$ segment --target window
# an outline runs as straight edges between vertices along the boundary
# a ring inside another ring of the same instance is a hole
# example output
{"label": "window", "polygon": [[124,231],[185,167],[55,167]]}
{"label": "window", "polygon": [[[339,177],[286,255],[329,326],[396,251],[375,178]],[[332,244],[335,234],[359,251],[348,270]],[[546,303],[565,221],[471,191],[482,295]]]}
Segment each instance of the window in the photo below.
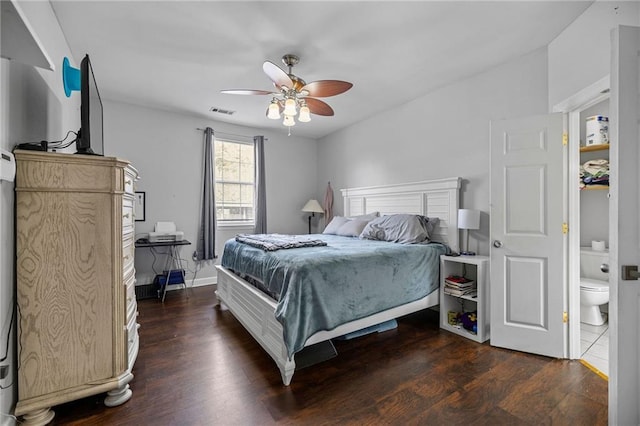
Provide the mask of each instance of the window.
{"label": "window", "polygon": [[255,157],[253,143],[246,143],[229,140],[216,139],[214,145],[215,171],[216,211],[218,224],[253,224],[254,220]]}

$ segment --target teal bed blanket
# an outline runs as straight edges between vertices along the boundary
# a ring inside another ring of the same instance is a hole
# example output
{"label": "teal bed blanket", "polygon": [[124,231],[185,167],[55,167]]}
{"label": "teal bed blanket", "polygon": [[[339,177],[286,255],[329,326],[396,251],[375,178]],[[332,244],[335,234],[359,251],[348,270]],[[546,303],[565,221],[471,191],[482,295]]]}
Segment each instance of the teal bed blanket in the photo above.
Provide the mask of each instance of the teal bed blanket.
{"label": "teal bed blanket", "polygon": [[236,273],[259,281],[256,285],[277,301],[276,318],[283,326],[284,341],[290,357],[303,348],[307,339],[316,332],[323,330],[331,330],[342,324],[420,299],[437,289],[439,285],[439,257],[449,249],[441,243],[415,244],[403,244],[324,234],[317,234],[306,237],[326,241],[326,246],[267,251],[231,239],[226,241],[221,262],[222,266]]}

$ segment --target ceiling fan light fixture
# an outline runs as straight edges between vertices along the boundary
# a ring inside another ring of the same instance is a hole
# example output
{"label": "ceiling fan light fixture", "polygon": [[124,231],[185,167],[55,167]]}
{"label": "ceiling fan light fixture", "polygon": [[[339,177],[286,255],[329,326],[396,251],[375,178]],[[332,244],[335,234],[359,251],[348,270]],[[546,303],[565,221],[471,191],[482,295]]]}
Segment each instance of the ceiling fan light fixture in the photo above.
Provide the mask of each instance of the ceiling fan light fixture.
{"label": "ceiling fan light fixture", "polygon": [[270,119],[279,119],[280,117],[280,113],[279,108],[280,110],[278,103],[276,99],[273,99],[268,108],[268,112],[267,117]]}
{"label": "ceiling fan light fixture", "polygon": [[296,107],[296,100],[290,97],[286,99],[284,107],[284,114],[288,116],[295,116],[297,112]]}
{"label": "ceiling fan light fixture", "polygon": [[283,124],[284,126],[291,127],[295,125],[295,121],[293,117],[294,116],[286,115],[286,114],[284,115]]}
{"label": "ceiling fan light fixture", "polygon": [[311,121],[310,112],[310,110],[308,106],[305,105],[300,108],[298,120],[301,122],[307,122]]}
{"label": "ceiling fan light fixture", "polygon": [[221,93],[239,95],[267,95],[272,97],[266,112],[266,118],[275,120],[283,118],[282,124],[288,128],[289,136],[291,133],[291,127],[296,124],[296,115],[299,122],[311,122],[311,114],[329,117],[334,115],[333,109],[325,102],[319,98],[335,96],[344,93],[354,85],[350,82],[338,80],[318,80],[307,83],[301,78],[293,74],[292,67],[299,62],[299,57],[292,54],[282,56],[282,61],[288,68],[288,72],[282,69],[271,61],[265,61],[262,67],[264,72],[271,81],[276,90],[236,89],[221,90]]}

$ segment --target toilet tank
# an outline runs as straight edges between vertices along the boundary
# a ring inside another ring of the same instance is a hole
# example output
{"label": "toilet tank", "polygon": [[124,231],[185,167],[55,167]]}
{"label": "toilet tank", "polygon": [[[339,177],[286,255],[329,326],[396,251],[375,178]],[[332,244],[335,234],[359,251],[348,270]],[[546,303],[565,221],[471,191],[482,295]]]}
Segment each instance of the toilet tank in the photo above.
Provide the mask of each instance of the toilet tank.
{"label": "toilet tank", "polygon": [[608,250],[602,251],[595,251],[590,247],[581,247],[580,260],[580,276],[586,278],[608,281],[608,273],[603,273],[600,269],[600,264],[609,264],[609,255]]}

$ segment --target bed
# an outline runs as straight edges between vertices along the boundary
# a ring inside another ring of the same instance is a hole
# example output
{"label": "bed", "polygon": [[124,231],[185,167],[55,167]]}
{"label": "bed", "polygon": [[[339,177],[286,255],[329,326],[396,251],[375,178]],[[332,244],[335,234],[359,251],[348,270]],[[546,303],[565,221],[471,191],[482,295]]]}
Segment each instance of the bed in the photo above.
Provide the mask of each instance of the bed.
{"label": "bed", "polygon": [[[350,320],[323,311],[323,325],[317,330],[306,325],[308,317],[298,311],[293,312],[276,301],[272,282],[260,290],[248,277],[254,274],[238,276],[229,268],[218,264],[217,300],[226,306],[239,321],[274,360],[280,371],[283,383],[289,385],[295,370],[295,353],[305,347],[366,328],[438,304],[438,271],[428,273],[432,276],[429,290],[406,300],[398,299],[381,308],[371,304],[357,302],[356,295],[349,293],[348,297],[338,295],[339,300],[350,298],[351,305],[363,305],[367,309],[356,319]],[[419,215],[439,219],[436,226],[431,232],[431,240],[445,244],[454,251],[458,250],[457,216],[460,182],[460,177],[402,184],[346,189],[341,190],[344,201],[344,216],[353,217],[379,212],[381,216],[402,214]],[[328,242],[328,247],[299,248],[281,251],[285,258],[304,258],[306,253],[313,258],[312,249],[326,254],[345,241],[330,235],[314,235]],[[411,257],[416,250],[403,244],[385,243],[394,247],[400,257]],[[299,294],[294,297],[317,297],[316,305],[324,305],[330,292],[312,291],[312,296]],[[430,244],[427,246],[441,246],[423,259],[431,258],[428,263],[438,265],[431,260],[443,253],[441,244]],[[261,250],[244,244],[235,247],[259,257]],[[322,274],[332,282],[346,280],[345,276]],[[422,257],[414,257],[414,265],[420,265]],[[389,247],[376,246],[379,242],[373,242],[376,250]],[[305,327],[294,327],[299,321]],[[365,295],[372,291],[365,288]],[[354,282],[354,284],[360,287],[362,283]],[[383,298],[390,294],[382,292]],[[273,297],[266,293],[271,290]],[[299,328],[305,329],[301,334]],[[378,284],[378,288],[385,288]]]}

